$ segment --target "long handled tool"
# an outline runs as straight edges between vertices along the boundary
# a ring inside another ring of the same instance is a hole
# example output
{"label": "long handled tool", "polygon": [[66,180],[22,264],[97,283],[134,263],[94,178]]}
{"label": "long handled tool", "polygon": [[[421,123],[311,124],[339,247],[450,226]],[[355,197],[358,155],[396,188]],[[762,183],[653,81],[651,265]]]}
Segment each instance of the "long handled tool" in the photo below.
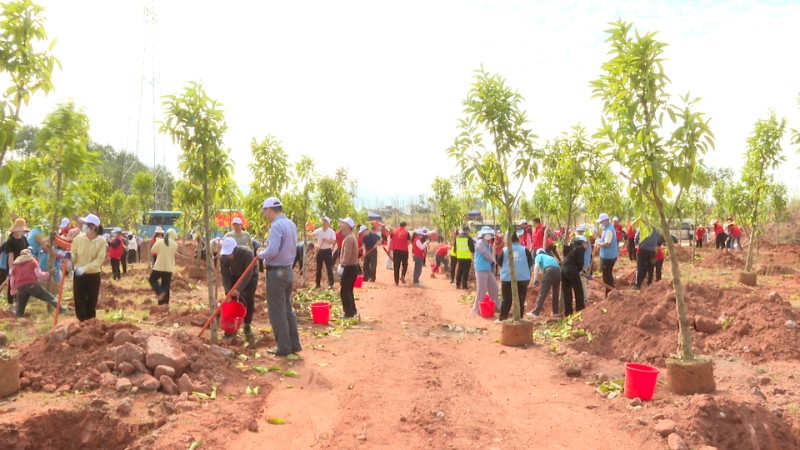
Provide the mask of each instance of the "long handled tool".
{"label": "long handled tool", "polygon": [[246,275],[250,272],[258,261],[258,257],[255,257],[237,281],[233,286],[225,297],[222,302],[218,303],[217,307],[213,314],[211,315],[198,334],[198,337],[201,337],[205,331],[220,312],[223,304],[230,300],[234,291],[236,291],[244,279]]}
{"label": "long handled tool", "polygon": [[64,284],[68,274],[67,271],[67,262],[68,262],[67,258],[63,258],[62,261],[62,279],[61,279],[55,314],[54,327],[57,325],[61,308],[61,304],[63,295]]}
{"label": "long handled tool", "polygon": [[594,277],[590,278],[586,275],[585,274],[581,274],[580,276],[586,278],[586,279],[595,281],[601,284],[607,289],[611,291],[612,291],[617,289],[613,287],[603,282],[603,281],[599,279]]}

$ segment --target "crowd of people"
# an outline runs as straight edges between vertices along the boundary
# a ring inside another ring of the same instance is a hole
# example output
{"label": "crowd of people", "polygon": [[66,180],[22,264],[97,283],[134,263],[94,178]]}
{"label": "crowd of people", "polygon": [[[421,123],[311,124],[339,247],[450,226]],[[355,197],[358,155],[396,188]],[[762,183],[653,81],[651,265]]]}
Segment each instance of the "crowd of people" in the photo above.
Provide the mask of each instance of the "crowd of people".
{"label": "crowd of people", "polygon": [[[554,316],[568,315],[585,308],[588,296],[587,284],[598,267],[606,295],[615,288],[614,268],[619,257],[626,252],[637,268],[633,290],[660,280],[664,259],[664,238],[658,229],[641,220],[631,220],[625,229],[617,218],[602,213],[593,224],[579,225],[573,230],[546,227],[539,218],[519,221],[508,245],[502,231],[487,225],[473,231],[468,225],[454,232],[450,241],[443,233],[422,228],[411,230],[402,221],[393,229],[379,222],[358,225],[350,218],[339,219],[336,231],[331,226],[331,219],[323,215],[320,227],[307,229],[306,239],[300,239],[296,225],[283,214],[281,202],[272,196],[263,203],[262,215],[271,223],[266,241],[261,242],[246,232],[241,218],[233,218],[230,232],[210,242],[215,271],[219,270],[226,295],[245,306],[244,337],[253,340],[252,323],[255,307],[255,297],[260,273],[266,272],[267,306],[277,345],[273,353],[283,355],[301,351],[292,299],[294,268],[315,265],[315,288],[335,288],[334,270],[338,275],[343,320],[359,317],[354,294],[355,281],[360,275],[364,282],[377,282],[378,251],[385,251],[395,287],[407,283],[409,264],[413,262],[411,284],[420,286],[433,236],[441,244],[435,251],[430,277],[443,272],[457,290],[472,291],[471,280],[475,280],[472,313],[480,314],[479,303],[488,297],[494,303],[501,322],[511,315],[512,269],[515,274],[523,315],[529,283],[540,287],[529,318],[540,317],[549,296]],[[30,298],[37,298],[63,313],[69,312],[42,283],[59,283],[66,277],[71,277],[74,312],[79,321],[95,318],[102,279],[100,270],[108,258],[113,282],[120,279],[128,273],[128,266],[144,259],[150,268],[149,283],[160,305],[168,305],[178,249],[178,236],[175,230],[157,227],[150,241],[149,255],[141,255],[142,237],[117,227],[106,233],[98,216],[90,213],[74,222],[64,217],[54,239],[46,234],[43,227],[28,228],[25,219],[16,218],[0,248],[0,290],[7,286],[6,296],[17,317],[23,317]],[[710,221],[717,248],[731,251],[741,248],[742,231],[730,217],[725,223]],[[703,224],[691,231],[695,246],[702,247],[711,234]],[[198,252],[205,252],[205,245],[199,245]],[[48,269],[48,258],[55,259]]]}

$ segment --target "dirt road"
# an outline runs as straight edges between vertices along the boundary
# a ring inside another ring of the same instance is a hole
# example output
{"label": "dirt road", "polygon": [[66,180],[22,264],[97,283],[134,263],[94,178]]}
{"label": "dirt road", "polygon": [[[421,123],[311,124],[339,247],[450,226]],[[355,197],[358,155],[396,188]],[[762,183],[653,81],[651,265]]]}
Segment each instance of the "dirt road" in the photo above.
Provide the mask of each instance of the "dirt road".
{"label": "dirt road", "polygon": [[[651,449],[664,448],[646,430],[626,431],[613,417],[625,412],[608,411],[589,386],[566,378],[553,357],[540,345],[526,349],[502,347],[497,342],[500,325],[470,314],[469,305],[459,302],[460,293],[445,280],[425,278],[423,287],[396,286],[387,283],[391,273],[380,268],[379,282],[359,291],[357,306],[364,321],[355,329],[349,330],[339,337],[330,336],[304,343],[303,362],[297,366],[301,377],[275,387],[265,401],[259,420],[259,432],[234,435],[230,448],[263,449],[267,443],[286,448],[350,448],[565,449]],[[267,418],[285,418],[286,425],[269,425]]]}

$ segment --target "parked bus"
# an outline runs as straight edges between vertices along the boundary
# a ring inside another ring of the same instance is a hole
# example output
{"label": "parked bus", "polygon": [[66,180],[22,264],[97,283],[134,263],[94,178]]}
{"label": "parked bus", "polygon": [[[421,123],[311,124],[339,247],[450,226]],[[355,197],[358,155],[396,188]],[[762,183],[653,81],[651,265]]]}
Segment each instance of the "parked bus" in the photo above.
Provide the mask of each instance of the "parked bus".
{"label": "parked bus", "polygon": [[139,224],[138,231],[141,236],[151,236],[154,234],[156,227],[161,226],[164,231],[165,231],[171,228],[175,228],[175,222],[181,217],[181,211],[163,211],[157,210],[155,211],[149,211],[147,217],[146,224],[140,225]]}

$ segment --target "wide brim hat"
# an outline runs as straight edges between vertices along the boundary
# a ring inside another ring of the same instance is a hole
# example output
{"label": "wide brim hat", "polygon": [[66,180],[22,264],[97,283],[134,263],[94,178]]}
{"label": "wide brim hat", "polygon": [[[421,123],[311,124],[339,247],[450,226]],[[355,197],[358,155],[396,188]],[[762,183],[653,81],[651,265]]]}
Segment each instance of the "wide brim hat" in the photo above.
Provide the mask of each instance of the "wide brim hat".
{"label": "wide brim hat", "polygon": [[164,233],[164,229],[160,226],[157,226],[154,231],[154,233]]}
{"label": "wide brim hat", "polygon": [[25,220],[26,219],[19,218],[14,221],[14,222],[12,226],[10,227],[8,231],[13,233],[14,232],[26,232],[30,231]]}
{"label": "wide brim hat", "polygon": [[20,252],[20,256],[15,259],[13,264],[16,265],[20,265],[26,263],[30,261],[34,261],[34,259],[29,249],[24,249]]}
{"label": "wide brim hat", "polygon": [[487,226],[484,226],[478,233],[478,237],[481,237],[487,234],[495,235],[494,234],[495,232],[494,231],[491,227]]}

